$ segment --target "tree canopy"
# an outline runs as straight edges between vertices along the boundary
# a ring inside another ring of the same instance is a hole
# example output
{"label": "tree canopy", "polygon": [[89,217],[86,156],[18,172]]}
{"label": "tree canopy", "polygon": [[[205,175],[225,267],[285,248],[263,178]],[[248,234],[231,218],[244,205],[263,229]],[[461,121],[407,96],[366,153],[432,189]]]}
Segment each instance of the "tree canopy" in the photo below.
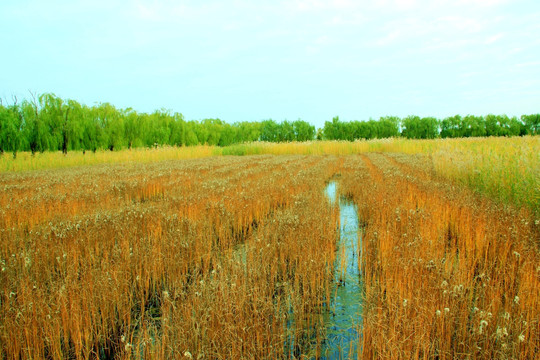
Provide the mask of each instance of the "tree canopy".
{"label": "tree canopy", "polygon": [[321,130],[301,119],[293,121],[284,120],[280,122],[270,119],[261,121],[228,123],[218,119],[186,120],[182,114],[163,109],[148,113],[137,112],[131,108],[120,109],[109,103],[100,103],[93,106],[88,106],[69,99],[65,100],[50,92],[24,100],[19,103],[15,97],[10,105],[0,101],[0,153],[12,152],[14,156],[20,151],[42,152],[47,151],[95,151],[99,149],[115,150],[138,147],[175,146],[190,146],[202,144],[225,146],[237,143],[257,141],[277,142],[308,141],[316,139],[337,140],[349,140],[400,137],[422,139],[485,136],[513,136],[540,133],[540,114],[523,115],[521,118],[490,114],[486,116],[456,115],[439,120],[433,117],[408,116],[404,118],[388,116],[376,120],[343,122],[337,116],[326,122]]}

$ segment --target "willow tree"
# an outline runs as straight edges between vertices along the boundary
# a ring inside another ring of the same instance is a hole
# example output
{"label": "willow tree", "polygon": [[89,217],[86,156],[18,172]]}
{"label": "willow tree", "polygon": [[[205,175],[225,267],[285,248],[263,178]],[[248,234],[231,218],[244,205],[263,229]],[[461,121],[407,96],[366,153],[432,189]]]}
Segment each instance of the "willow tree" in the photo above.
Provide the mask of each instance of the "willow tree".
{"label": "willow tree", "polygon": [[17,153],[20,149],[21,137],[22,115],[19,107],[15,102],[14,104],[6,107],[0,104],[0,153],[7,151],[11,151],[15,159]]}
{"label": "willow tree", "polygon": [[32,95],[32,101],[24,100],[21,106],[21,110],[24,118],[24,126],[23,135],[26,140],[29,149],[33,155],[37,152],[45,152],[49,147],[50,132],[43,120],[41,118],[39,104],[36,97]]}
{"label": "willow tree", "polygon": [[530,115],[523,115],[522,114],[521,119],[524,125],[525,131],[527,134],[534,135],[540,134],[540,114],[532,114]]}

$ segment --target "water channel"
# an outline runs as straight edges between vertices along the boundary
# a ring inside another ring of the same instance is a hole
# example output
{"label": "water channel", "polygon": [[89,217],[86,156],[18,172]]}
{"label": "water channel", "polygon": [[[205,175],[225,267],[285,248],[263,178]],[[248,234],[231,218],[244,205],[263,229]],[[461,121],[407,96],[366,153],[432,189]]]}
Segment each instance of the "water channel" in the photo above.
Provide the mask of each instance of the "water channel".
{"label": "water channel", "polygon": [[332,206],[339,206],[340,220],[340,236],[337,249],[337,254],[334,269],[334,285],[332,291],[332,298],[329,306],[329,310],[325,317],[326,338],[322,345],[320,359],[356,359],[361,336],[362,308],[362,286],[359,266],[361,250],[361,239],[356,205],[339,194],[337,182],[330,182],[326,187],[325,192]]}
{"label": "water channel", "polygon": [[[283,351],[288,355],[294,355],[297,359],[302,352],[306,358],[331,360],[338,359],[356,359],[361,341],[362,309],[362,294],[363,288],[359,266],[361,259],[361,230],[359,226],[357,208],[355,204],[339,194],[337,182],[331,181],[325,189],[325,193],[331,206],[339,206],[339,236],[333,276],[334,279],[330,302],[323,316],[325,338],[322,342],[317,352],[319,356],[307,355],[303,350],[310,349],[309,354],[314,354],[316,345],[315,339],[307,339],[308,344],[304,344],[298,348],[298,342],[303,343],[302,339],[295,339],[293,335],[288,335]],[[240,263],[246,264],[246,244],[241,244],[235,248],[235,256]],[[295,326],[294,314],[291,306],[288,313],[290,317],[286,325],[288,334],[294,330]]]}

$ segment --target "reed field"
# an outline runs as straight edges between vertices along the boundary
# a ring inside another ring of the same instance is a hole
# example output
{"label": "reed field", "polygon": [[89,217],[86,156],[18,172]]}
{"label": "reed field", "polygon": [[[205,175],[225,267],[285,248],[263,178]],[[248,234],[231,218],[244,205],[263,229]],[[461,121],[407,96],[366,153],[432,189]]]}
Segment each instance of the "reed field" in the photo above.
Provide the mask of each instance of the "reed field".
{"label": "reed field", "polygon": [[324,345],[332,316],[331,304],[339,286],[348,286],[335,277],[340,248],[340,208],[332,205],[324,192],[330,182],[336,183],[339,194],[353,203],[357,209],[359,245],[357,249],[362,316],[357,352],[349,357],[363,359],[536,359],[540,351],[540,137],[432,140],[401,140],[267,144],[254,143],[221,148],[208,146],[60,155],[55,153],[2,155],[0,165],[0,359],[329,359]]}
{"label": "reed field", "polygon": [[142,163],[233,155],[237,156],[270,154],[275,155],[347,155],[374,152],[420,154],[429,156],[437,173],[457,183],[462,183],[499,200],[527,206],[540,214],[540,136],[502,137],[419,140],[396,138],[362,141],[312,141],[283,143],[255,142],[224,147],[202,145],[189,147],[173,147],[143,148],[119,151],[73,152],[66,154],[59,152],[30,153],[21,151],[15,158],[9,153],[0,154],[0,172],[17,172],[41,169],[66,168],[99,164]]}
{"label": "reed field", "polygon": [[362,274],[365,285],[365,308],[363,328],[363,358],[434,359],[536,359],[540,350],[540,280],[538,241],[540,234],[538,221],[528,209],[510,208],[441,179],[427,158],[400,154],[367,154],[348,158],[341,171],[344,190],[358,205],[360,221],[364,223]]}

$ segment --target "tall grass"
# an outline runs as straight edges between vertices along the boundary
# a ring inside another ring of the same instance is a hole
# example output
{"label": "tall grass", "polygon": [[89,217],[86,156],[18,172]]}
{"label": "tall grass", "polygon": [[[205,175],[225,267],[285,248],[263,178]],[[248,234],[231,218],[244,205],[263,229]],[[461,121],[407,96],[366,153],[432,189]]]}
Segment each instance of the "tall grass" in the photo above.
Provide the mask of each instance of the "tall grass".
{"label": "tall grass", "polygon": [[[18,173],[0,174],[0,209],[0,358],[40,359],[157,358],[286,358],[308,345],[313,334],[319,334],[323,307],[328,301],[336,238],[337,217],[323,196],[324,181],[335,171],[332,159],[264,156],[235,158],[216,157],[181,161],[166,161],[138,165],[120,164]],[[293,339],[291,347],[286,351],[285,339]]]}
{"label": "tall grass", "polygon": [[[363,229],[360,265],[365,291],[361,353],[364,358],[451,359],[534,358],[540,347],[540,287],[538,275],[540,226],[533,211],[506,206],[455,184],[463,175],[442,174],[438,166],[448,161],[450,170],[458,166],[444,157],[447,152],[458,154],[460,144],[471,152],[458,158],[488,166],[482,151],[489,145],[502,161],[513,162],[511,154],[526,154],[524,163],[538,169],[527,149],[537,148],[537,138],[507,139],[524,147],[508,155],[507,144],[485,140],[412,142],[401,140],[350,143],[326,142],[307,144],[257,144],[266,152],[318,151],[327,155],[212,156],[214,148],[202,147],[204,159],[164,160],[182,149],[156,149],[128,159],[123,151],[121,163],[0,174],[0,358],[49,359],[225,358],[282,359],[320,356],[325,334],[324,322],[331,298],[339,216],[324,196],[325,185],[330,178],[340,182],[339,188],[356,204]],[[490,177],[510,176],[497,167]],[[330,152],[352,154],[335,156]]]}
{"label": "tall grass", "polygon": [[540,136],[518,138],[456,139],[440,141],[435,149],[430,152],[436,172],[446,178],[451,179],[470,186],[490,196],[498,198],[504,201],[527,206],[540,215]]}
{"label": "tall grass", "polygon": [[539,314],[540,285],[538,274],[539,253],[537,245],[540,227],[529,212],[502,208],[497,203],[478,196],[466,189],[460,189],[434,175],[432,165],[426,158],[397,154],[367,154],[360,157],[349,157],[341,170],[343,187],[358,206],[361,221],[365,226],[362,248],[363,260],[361,268],[365,285],[365,294],[362,358],[371,359],[387,358],[398,359],[495,359],[534,359],[540,347]]}
{"label": "tall grass", "polygon": [[115,151],[99,150],[95,152],[86,152],[86,153],[74,151],[64,154],[60,152],[50,152],[36,153],[33,155],[29,152],[23,152],[17,153],[17,157],[14,159],[11,153],[5,153],[0,156],[0,172],[16,172],[45,169],[69,168],[73,167],[103,164],[128,163],[145,163],[168,160],[172,160],[202,158],[221,154],[221,149],[217,147],[201,145],[202,146],[184,147],[163,147],[151,149],[145,148],[139,148],[128,150]]}
{"label": "tall grass", "polygon": [[213,156],[270,154],[275,155],[346,155],[375,152],[414,154],[429,156],[437,173],[445,178],[468,185],[481,192],[506,202],[529,207],[540,215],[540,136],[510,137],[421,140],[391,139],[348,142],[344,141],[322,141],[279,143],[256,142],[225,147],[203,146],[191,147],[123,150],[118,152],[102,151],[84,154],[72,151],[66,155],[59,153],[39,153],[34,156],[28,153],[19,153],[15,160],[10,153],[0,156],[0,172],[15,172],[39,169],[49,169],[109,163],[144,163],[177,159],[189,159]]}
{"label": "tall grass", "polygon": [[111,152],[111,151],[102,150],[95,152],[70,152],[65,155],[60,152],[46,152],[33,154],[26,152],[20,152],[15,159],[10,152],[0,156],[0,172],[16,172],[41,169],[66,168],[80,166],[102,164],[127,163],[128,162],[143,163],[179,159],[188,159],[227,155],[261,155],[265,154],[278,155],[321,155],[325,154],[336,155],[345,155],[368,152],[379,151],[405,152],[410,153],[424,152],[433,146],[429,142],[398,139],[387,139],[383,140],[357,141],[353,142],[345,141],[317,141],[280,143],[256,142],[233,145],[226,147],[209,146],[177,147],[141,148]]}

